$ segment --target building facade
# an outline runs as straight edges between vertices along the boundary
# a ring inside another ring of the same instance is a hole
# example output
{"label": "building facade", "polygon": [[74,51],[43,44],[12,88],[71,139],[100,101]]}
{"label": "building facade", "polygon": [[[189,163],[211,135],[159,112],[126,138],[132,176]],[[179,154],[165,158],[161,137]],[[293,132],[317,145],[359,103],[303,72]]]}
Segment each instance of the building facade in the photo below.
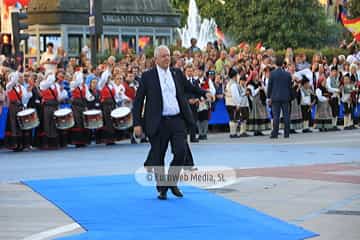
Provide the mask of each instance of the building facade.
{"label": "building facade", "polygon": [[[141,52],[148,46],[152,46],[162,44],[170,44],[173,40],[175,32],[175,28],[180,26],[180,17],[179,13],[172,9],[168,0],[102,0],[103,33],[99,39],[99,47],[98,52],[116,55],[120,54],[130,49],[137,53]],[[69,56],[77,57],[84,47],[90,48],[89,19],[89,0],[32,0],[27,8],[29,29],[30,37],[26,45],[26,58],[38,61],[42,52],[46,50],[46,43],[53,42],[56,47],[63,47]]]}

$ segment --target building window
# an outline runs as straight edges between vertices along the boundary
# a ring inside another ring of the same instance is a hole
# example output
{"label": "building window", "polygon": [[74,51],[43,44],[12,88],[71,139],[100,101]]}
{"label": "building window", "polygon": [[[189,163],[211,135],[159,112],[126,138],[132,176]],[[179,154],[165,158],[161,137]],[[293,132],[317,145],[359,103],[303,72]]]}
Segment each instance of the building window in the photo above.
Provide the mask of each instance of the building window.
{"label": "building window", "polygon": [[139,36],[138,49],[139,47],[138,52],[142,53],[147,47],[149,47],[153,46],[153,38],[154,37],[150,36],[141,35]]}
{"label": "building window", "polygon": [[54,49],[56,52],[57,48],[58,48],[62,46],[61,38],[60,35],[44,35],[45,39],[45,48],[46,50],[46,45],[51,42],[52,43],[54,44]]}
{"label": "building window", "polygon": [[155,44],[156,46],[163,45],[169,45],[170,43],[170,37],[168,36],[156,36],[155,41],[156,41]]}
{"label": "building window", "polygon": [[133,52],[136,52],[136,36],[134,35],[122,35],[122,41],[121,52],[123,53],[127,53],[129,50]]}
{"label": "building window", "polygon": [[68,55],[70,56],[74,56],[78,57],[80,55],[82,46],[82,35],[69,35],[68,38]]}
{"label": "building window", "polygon": [[105,35],[104,38],[104,51],[109,53],[111,55],[117,55],[119,52],[120,43],[119,42],[119,37],[114,35]]}
{"label": "building window", "polygon": [[[90,49],[91,49],[92,41],[91,43],[92,39],[91,40],[92,36],[88,35],[86,35],[86,46]],[[101,37],[98,37],[98,45],[97,52],[99,53],[101,50]],[[83,45],[82,47],[84,47]]]}
{"label": "building window", "polygon": [[52,43],[54,44],[54,49],[56,52],[56,49],[62,46],[61,37],[62,36],[58,35],[54,34],[56,35],[40,35],[40,39],[39,40],[40,44],[40,48],[41,49],[37,49],[37,40],[35,35],[30,36],[27,43],[28,45],[28,54],[31,55],[36,55],[36,51],[40,50],[40,53],[42,53],[46,51],[46,45],[51,42]]}

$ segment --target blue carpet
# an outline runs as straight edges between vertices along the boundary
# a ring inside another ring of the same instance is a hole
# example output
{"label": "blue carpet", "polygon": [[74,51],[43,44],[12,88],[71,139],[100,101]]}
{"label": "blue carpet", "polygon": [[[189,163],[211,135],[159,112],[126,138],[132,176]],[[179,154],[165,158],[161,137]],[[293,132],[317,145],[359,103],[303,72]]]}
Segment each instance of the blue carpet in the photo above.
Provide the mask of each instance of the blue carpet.
{"label": "blue carpet", "polygon": [[144,187],[137,184],[133,176],[123,175],[124,176],[93,177],[53,180],[32,181],[24,182],[30,187],[63,210],[89,232],[71,237],[63,238],[61,240],[83,240],[87,239],[96,240],[130,240],[153,239],[162,240],[166,239],[179,240],[199,240],[203,239],[210,240],[296,240],[305,239],[316,236],[316,234],[261,213],[257,211],[203,190],[191,187],[183,187],[185,198],[177,199],[169,193],[169,201],[160,201],[155,198],[155,189],[151,187]]}

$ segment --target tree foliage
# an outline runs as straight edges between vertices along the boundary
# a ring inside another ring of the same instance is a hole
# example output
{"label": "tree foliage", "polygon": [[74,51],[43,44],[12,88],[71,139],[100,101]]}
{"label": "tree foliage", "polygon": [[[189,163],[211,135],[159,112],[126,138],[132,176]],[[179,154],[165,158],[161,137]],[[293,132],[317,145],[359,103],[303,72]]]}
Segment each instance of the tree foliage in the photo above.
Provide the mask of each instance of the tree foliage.
{"label": "tree foliage", "polygon": [[349,13],[350,11],[351,17],[360,17],[360,1],[358,0],[350,0],[348,3]]}
{"label": "tree foliage", "polygon": [[[341,35],[341,27],[327,20],[324,7],[320,5],[318,0],[226,0],[225,6],[216,0],[209,1],[203,0],[197,0],[201,16],[208,18],[213,17],[228,37],[237,42],[245,41],[254,42],[262,41],[264,45],[279,49],[290,47],[297,48],[301,47],[308,48],[320,48],[327,44],[334,44]],[[188,1],[172,0],[174,6],[187,16]]]}

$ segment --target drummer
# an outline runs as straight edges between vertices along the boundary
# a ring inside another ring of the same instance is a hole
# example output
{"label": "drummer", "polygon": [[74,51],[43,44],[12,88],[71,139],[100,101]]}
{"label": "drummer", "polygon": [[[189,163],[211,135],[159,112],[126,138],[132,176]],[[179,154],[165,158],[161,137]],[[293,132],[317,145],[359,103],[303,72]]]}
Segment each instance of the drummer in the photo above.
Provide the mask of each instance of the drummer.
{"label": "drummer", "polygon": [[61,85],[61,78],[58,78],[57,82],[54,74],[50,73],[40,83],[40,89],[42,97],[42,113],[41,120],[43,127],[42,131],[39,131],[39,136],[41,143],[41,148],[46,149],[56,149],[60,147],[60,137],[59,133],[56,128],[56,125],[54,119],[54,113],[58,108],[60,102],[68,98],[68,95]]}
{"label": "drummer", "polygon": [[[28,89],[31,91],[31,94],[27,100],[27,104],[23,103],[24,107],[24,109],[28,107],[29,107],[29,103],[32,96],[33,95],[32,90],[34,87],[34,83],[30,81],[29,80],[29,74],[27,73],[20,73],[19,76],[18,82],[23,88]],[[23,142],[24,148],[31,148],[33,142],[32,139],[32,129],[30,130],[23,130]]]}
{"label": "drummer", "polygon": [[122,104],[126,101],[130,101],[130,100],[126,95],[126,89],[125,85],[124,78],[121,74],[116,74],[115,76],[114,74],[114,79],[113,83],[115,88],[115,94],[118,94],[122,101],[119,105],[122,106]]}
{"label": "drummer", "polygon": [[99,144],[114,145],[116,140],[116,131],[114,127],[111,116],[111,112],[116,108],[117,102],[121,101],[120,96],[116,92],[115,86],[111,80],[111,71],[109,66],[102,74],[100,79],[98,83],[98,88],[100,92],[100,98],[101,108],[103,115],[104,126],[100,129],[98,131],[96,142]]}
{"label": "drummer", "polygon": [[89,93],[93,96],[92,100],[88,100],[87,107],[89,110],[96,109],[101,109],[100,102],[100,92],[97,87],[98,83],[98,82],[97,78],[93,78],[90,80],[89,87]]}
{"label": "drummer", "polygon": [[[90,110],[99,110],[101,109],[100,98],[100,92],[97,87],[98,83],[98,81],[96,77],[92,77],[89,81],[89,94],[93,96],[90,101],[87,101],[87,108]],[[98,139],[98,129],[94,129],[90,130],[91,134],[90,141]]]}
{"label": "drummer", "polygon": [[[28,103],[28,107],[36,110],[38,116],[41,116],[41,108],[42,110],[41,103],[41,92],[39,86],[40,80],[42,79],[41,77],[42,75],[40,74],[38,75],[34,73],[33,73],[29,75],[28,83],[31,87],[32,85],[32,96],[29,101]],[[39,141],[37,137],[36,136],[39,135],[36,133],[40,130],[38,129],[42,129],[41,124],[42,124],[40,121],[40,126],[39,126],[35,128],[35,132],[33,135],[35,136],[33,139],[32,144],[33,147],[39,147]]]}
{"label": "drummer", "polygon": [[70,143],[74,145],[78,148],[79,147],[84,147],[90,143],[90,130],[85,128],[84,127],[84,123],[83,114],[87,109],[87,102],[95,100],[95,96],[91,95],[87,86],[84,81],[84,76],[81,69],[78,71],[76,71],[73,77],[73,81],[70,84],[71,93],[72,97],[72,109],[74,117],[75,125],[70,131]]}
{"label": "drummer", "polygon": [[8,82],[6,85],[6,91],[9,107],[8,111],[6,128],[5,139],[5,147],[12,150],[17,151],[21,151],[25,148],[30,147],[30,141],[28,141],[26,136],[27,132],[21,130],[19,125],[17,121],[17,114],[24,109],[32,95],[32,87],[25,88],[24,86],[19,83],[19,77],[21,73],[17,72],[13,72],[8,75]]}

